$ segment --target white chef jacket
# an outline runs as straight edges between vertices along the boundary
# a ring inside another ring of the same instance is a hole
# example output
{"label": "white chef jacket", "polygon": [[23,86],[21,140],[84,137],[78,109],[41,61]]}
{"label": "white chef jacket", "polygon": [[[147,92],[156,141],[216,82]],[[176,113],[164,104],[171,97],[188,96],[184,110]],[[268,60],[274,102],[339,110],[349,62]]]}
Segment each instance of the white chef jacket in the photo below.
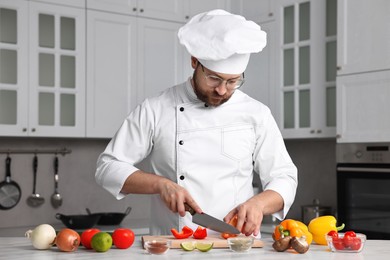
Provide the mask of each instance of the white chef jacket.
{"label": "white chef jacket", "polygon": [[[186,82],[168,89],[156,97],[148,98],[129,115],[99,158],[95,180],[118,199],[125,197],[120,191],[127,177],[139,169],[134,166],[148,156],[152,173],[165,177],[179,184],[188,191],[205,213],[222,220],[228,212],[254,195],[252,184],[253,172],[259,174],[263,190],[274,190],[284,198],[284,209],[274,215],[281,220],[285,217],[294,200],[297,186],[297,170],[286,150],[282,136],[268,107],[237,90],[227,102],[217,107],[207,106],[195,96],[190,80]],[[170,211],[157,194],[152,196],[151,209],[151,234],[158,235],[170,234],[170,228],[180,229],[185,225],[196,228],[189,213],[184,218]]]}

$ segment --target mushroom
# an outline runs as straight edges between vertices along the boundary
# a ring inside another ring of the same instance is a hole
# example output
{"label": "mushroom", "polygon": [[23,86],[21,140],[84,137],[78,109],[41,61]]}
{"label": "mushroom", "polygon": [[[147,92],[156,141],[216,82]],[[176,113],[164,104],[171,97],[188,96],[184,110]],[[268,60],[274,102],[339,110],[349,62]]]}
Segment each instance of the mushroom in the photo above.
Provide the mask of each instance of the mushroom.
{"label": "mushroom", "polygon": [[290,244],[293,249],[297,252],[301,254],[305,253],[307,252],[309,248],[309,244],[307,242],[305,237],[303,236],[301,237],[293,237],[291,240]]}
{"label": "mushroom", "polygon": [[274,242],[272,246],[276,251],[281,252],[286,251],[289,247],[290,249],[290,242],[292,239],[292,237],[290,236],[285,236]]}

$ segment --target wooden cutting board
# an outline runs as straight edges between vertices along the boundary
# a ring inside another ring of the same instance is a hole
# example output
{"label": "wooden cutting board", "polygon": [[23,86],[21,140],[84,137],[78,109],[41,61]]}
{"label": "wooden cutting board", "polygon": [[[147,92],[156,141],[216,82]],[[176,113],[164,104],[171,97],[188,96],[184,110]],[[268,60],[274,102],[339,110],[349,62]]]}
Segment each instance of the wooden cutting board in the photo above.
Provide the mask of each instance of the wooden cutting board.
{"label": "wooden cutting board", "polygon": [[[209,236],[204,239],[196,239],[192,238],[182,239],[176,239],[175,237],[167,235],[168,236],[153,236],[145,235],[147,236],[142,236],[142,245],[144,248],[144,241],[153,240],[163,239],[170,240],[171,242],[171,248],[181,248],[180,243],[193,241],[198,242],[210,242],[214,243],[213,248],[227,248],[229,247],[226,239],[220,238],[222,237],[213,236]],[[255,239],[252,247],[255,247],[260,248],[264,246],[264,244],[261,240]]]}

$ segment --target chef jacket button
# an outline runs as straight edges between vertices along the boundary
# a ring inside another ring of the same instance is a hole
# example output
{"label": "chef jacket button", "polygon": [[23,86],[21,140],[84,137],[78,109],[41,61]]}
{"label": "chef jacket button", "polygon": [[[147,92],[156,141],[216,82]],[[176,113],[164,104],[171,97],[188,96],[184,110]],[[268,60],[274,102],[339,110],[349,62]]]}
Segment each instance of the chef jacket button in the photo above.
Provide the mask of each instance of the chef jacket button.
{"label": "chef jacket button", "polygon": [[184,107],[180,107],[179,111],[180,110],[182,113],[184,111]]}
{"label": "chef jacket button", "polygon": [[206,103],[203,105],[206,107],[210,106]]}
{"label": "chef jacket button", "polygon": [[180,145],[183,145],[184,143],[183,139],[182,141],[181,139],[179,142]]}
{"label": "chef jacket button", "polygon": [[186,178],[182,175],[178,178],[180,178],[180,180],[184,180]]}

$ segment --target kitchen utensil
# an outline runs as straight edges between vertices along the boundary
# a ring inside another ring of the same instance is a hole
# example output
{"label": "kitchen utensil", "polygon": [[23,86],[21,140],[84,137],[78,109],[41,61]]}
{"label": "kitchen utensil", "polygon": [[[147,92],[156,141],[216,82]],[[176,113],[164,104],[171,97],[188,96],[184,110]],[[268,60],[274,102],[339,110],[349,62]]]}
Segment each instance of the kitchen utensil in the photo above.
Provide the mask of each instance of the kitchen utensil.
{"label": "kitchen utensil", "polygon": [[59,181],[58,172],[58,156],[56,155],[54,159],[54,178],[55,188],[54,193],[51,197],[51,203],[54,208],[57,208],[61,206],[63,201],[61,196],[58,191],[58,179]]}
{"label": "kitchen utensil", "polygon": [[[180,244],[184,242],[192,242],[197,243],[195,242],[208,243],[214,243],[212,248],[229,248],[228,242],[227,239],[225,239],[219,236],[214,234],[215,235],[210,235],[203,239],[199,240],[192,237],[184,239],[177,239],[172,235],[158,236],[154,236],[148,235],[142,236],[142,245],[145,249],[145,241],[151,241],[155,240],[157,241],[162,240],[166,240],[171,242],[171,250],[172,248],[181,249]],[[254,239],[253,243],[252,248],[259,248],[264,247],[264,242],[258,239]]]}
{"label": "kitchen utensil", "polygon": [[312,205],[308,205],[302,206],[302,218],[304,223],[307,224],[313,219],[319,217],[319,216],[330,215],[332,214],[332,208],[330,207],[324,206],[320,206],[320,204],[319,199],[314,199]]}
{"label": "kitchen utensil", "polygon": [[99,215],[100,217],[100,218],[97,224],[100,225],[119,225],[126,216],[130,213],[132,208],[130,207],[128,207],[124,213],[91,213],[91,212],[87,207],[86,210],[89,215]]}
{"label": "kitchen utensil", "polygon": [[197,214],[189,205],[185,203],[185,210],[189,212],[192,216],[192,221],[197,224],[212,230],[223,233],[238,234],[242,233],[237,229],[231,225],[211,216],[205,213]]}
{"label": "kitchen utensil", "polygon": [[86,229],[91,228],[96,225],[100,218],[100,216],[98,215],[66,215],[58,213],[54,216],[58,219],[61,220],[63,224],[69,228],[74,229]]}
{"label": "kitchen utensil", "polygon": [[21,190],[18,184],[15,182],[11,180],[11,172],[10,168],[11,164],[11,158],[7,155],[6,162],[6,174],[5,181],[1,182],[0,185],[0,209],[1,209],[5,210],[10,209],[17,205],[20,200],[21,196]]}
{"label": "kitchen utensil", "polygon": [[38,159],[36,155],[35,155],[33,159],[33,190],[32,195],[30,195],[27,199],[27,204],[32,207],[38,207],[42,205],[45,201],[45,199],[44,198],[39,195],[41,194],[36,193],[36,183],[37,175]]}

